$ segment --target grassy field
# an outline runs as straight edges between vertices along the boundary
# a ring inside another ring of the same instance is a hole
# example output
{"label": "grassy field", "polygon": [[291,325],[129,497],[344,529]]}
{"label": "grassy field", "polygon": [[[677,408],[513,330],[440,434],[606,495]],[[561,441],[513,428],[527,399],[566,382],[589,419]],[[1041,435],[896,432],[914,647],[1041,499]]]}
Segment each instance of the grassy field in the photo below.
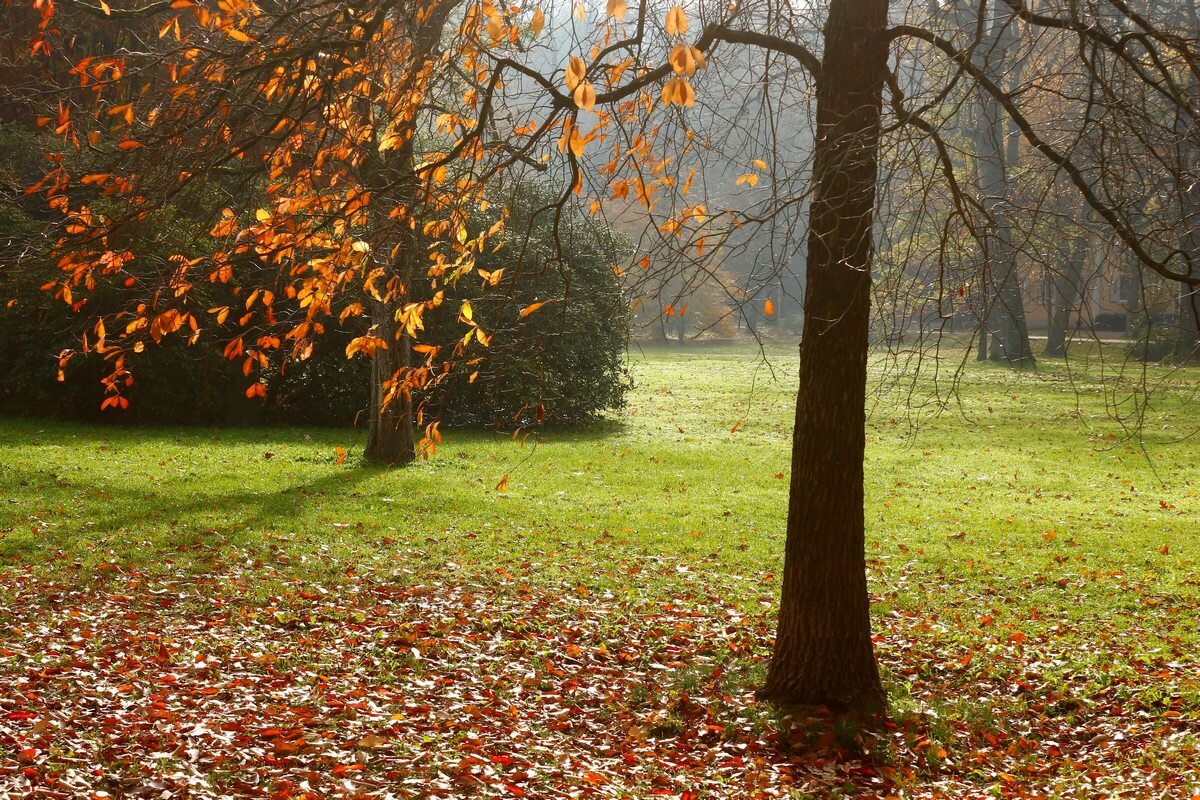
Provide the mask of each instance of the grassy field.
{"label": "grassy field", "polygon": [[[567,627],[544,631],[539,670],[571,648],[600,675],[609,653],[631,653],[606,680],[642,698],[600,702],[600,727],[668,732],[641,737],[656,749],[721,729],[720,747],[757,742],[769,751],[753,781],[742,766],[675,765],[675,777],[629,776],[603,747],[562,772],[586,794],[619,797],[682,793],[694,784],[712,796],[1191,797],[1200,755],[1200,473],[1195,456],[1200,371],[1050,361],[1025,374],[961,361],[954,351],[916,378],[884,359],[874,363],[867,460],[868,557],[879,651],[893,708],[891,731],[812,740],[751,700],[769,645],[781,561],[796,360],[794,348],[723,345],[639,350],[631,354],[636,389],[624,414],[596,429],[520,436],[451,430],[433,459],[392,471],[357,464],[361,433],[324,430],[128,429],[0,419],[0,625],[27,634],[58,608],[113,609],[114,597],[161,593],[190,597],[128,622],[167,650],[204,650],[184,635],[187,620],[243,606],[252,621],[242,634],[267,649],[273,637],[292,637],[307,605],[341,608],[326,624],[343,626],[352,609],[394,604],[412,614],[433,595],[450,604],[432,616],[465,624],[542,615],[562,598],[573,598]],[[510,756],[493,756],[498,779],[449,780],[443,796],[558,796],[555,781],[508,781]],[[0,729],[0,753],[64,781],[72,761],[14,723]],[[30,669],[32,646],[0,632],[0,698]],[[457,674],[449,650],[443,659],[368,670],[377,685],[404,675]],[[352,738],[345,747],[383,751],[373,764],[402,760],[403,735]],[[121,793],[148,774],[117,757],[105,772],[106,791]],[[241,780],[206,771],[212,797],[240,793]],[[286,736],[272,757],[302,760],[312,745],[290,750]],[[622,610],[605,619],[589,617],[588,608]],[[250,667],[255,674],[284,671],[272,662]],[[646,674],[656,675],[649,696],[636,687]],[[314,654],[315,671],[337,671]],[[371,765],[354,773],[385,780]],[[703,716],[687,713],[703,695]],[[339,466],[336,447],[351,451]]]}

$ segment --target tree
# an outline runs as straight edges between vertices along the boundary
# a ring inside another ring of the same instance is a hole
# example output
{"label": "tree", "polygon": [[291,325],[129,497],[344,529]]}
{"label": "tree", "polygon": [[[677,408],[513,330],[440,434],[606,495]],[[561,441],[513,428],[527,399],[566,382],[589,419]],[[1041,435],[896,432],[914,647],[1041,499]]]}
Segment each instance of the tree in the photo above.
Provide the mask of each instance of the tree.
{"label": "tree", "polygon": [[868,594],[866,589],[863,472],[870,293],[882,102],[888,55],[886,0],[834,0],[830,3],[817,95],[817,122],[800,379],[796,409],[783,585],[777,639],[763,695],[780,703],[845,704],[876,710],[884,705],[884,697],[871,641]]}
{"label": "tree", "polygon": [[[985,297],[979,347],[979,355],[1018,366],[1031,365],[1034,359],[1026,326],[1013,233],[1009,179],[1010,170],[1015,166],[1017,149],[1006,147],[1007,120],[1001,114],[998,99],[985,90],[979,90],[975,124],[972,136],[978,167],[981,204],[987,218],[980,244],[984,262],[983,289]],[[1012,52],[1017,44],[1016,17],[1000,0],[996,1],[989,30],[976,50],[981,68],[996,85],[1002,85],[1012,71]],[[1015,83],[1019,83],[1019,69],[1017,73]]]}

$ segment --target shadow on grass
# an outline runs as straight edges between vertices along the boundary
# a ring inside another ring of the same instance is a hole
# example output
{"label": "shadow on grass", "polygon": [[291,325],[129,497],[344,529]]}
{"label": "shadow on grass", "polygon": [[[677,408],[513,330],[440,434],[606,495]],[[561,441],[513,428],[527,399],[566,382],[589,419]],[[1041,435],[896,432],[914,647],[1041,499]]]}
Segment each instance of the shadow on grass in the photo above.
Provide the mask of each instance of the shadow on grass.
{"label": "shadow on grass", "polygon": [[[388,512],[398,525],[435,506],[439,490],[438,461],[484,471],[496,445],[510,446],[512,434],[464,429],[449,432],[433,462],[435,469],[366,465],[355,461],[362,444],[359,432],[331,429],[291,428],[124,428],[45,421],[0,419],[0,448],[13,454],[0,462],[0,563],[34,563],[60,558],[103,559],[108,551],[146,563],[175,557],[198,544],[243,546],[262,545],[265,533],[335,541],[345,520],[379,521],[381,515],[355,506],[363,487],[385,479],[397,500]],[[576,429],[554,429],[530,434],[525,444],[575,446],[603,441],[621,431],[621,423],[609,422]],[[335,446],[349,448],[351,457],[343,467],[335,464]],[[516,456],[526,449],[511,445]]]}
{"label": "shadow on grass", "polygon": [[[196,426],[150,426],[142,427],[78,423],[64,420],[0,416],[0,442],[30,446],[92,445],[102,447],[117,444],[130,447],[168,443],[182,446],[219,444],[237,447],[265,444],[328,445],[365,444],[366,432],[361,429],[277,426],[239,427]],[[442,429],[449,448],[457,444],[481,444],[510,441],[524,437],[543,443],[600,441],[624,433],[628,427],[622,419],[605,419],[576,426],[548,426],[536,429],[496,430],[471,427],[451,427]]]}
{"label": "shadow on grass", "polygon": [[[0,561],[44,560],[45,549],[80,553],[80,543],[93,545],[96,551],[129,549],[146,561],[193,546],[203,534],[218,534],[221,542],[241,547],[261,542],[262,532],[304,533],[306,529],[289,526],[289,522],[312,510],[304,498],[353,492],[356,487],[381,475],[388,470],[374,466],[343,469],[305,481],[290,484],[270,493],[245,489],[228,492],[197,492],[165,483],[159,491],[102,481],[93,482],[78,474],[65,481],[45,472],[8,466],[0,469],[0,489],[10,504],[6,510],[15,524],[7,531],[0,527]],[[68,516],[66,508],[72,497],[76,500]],[[122,534],[121,544],[112,540]]]}

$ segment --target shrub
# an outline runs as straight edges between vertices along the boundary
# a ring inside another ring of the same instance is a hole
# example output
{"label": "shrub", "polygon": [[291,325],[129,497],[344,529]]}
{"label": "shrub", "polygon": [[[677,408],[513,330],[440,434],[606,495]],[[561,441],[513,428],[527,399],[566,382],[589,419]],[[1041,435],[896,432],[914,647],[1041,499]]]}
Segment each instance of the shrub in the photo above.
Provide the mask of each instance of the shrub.
{"label": "shrub", "polygon": [[[556,425],[592,421],[606,410],[622,407],[629,382],[623,359],[630,321],[614,266],[628,251],[628,244],[605,226],[578,215],[564,212],[556,228],[552,211],[539,211],[555,199],[549,188],[523,183],[513,190],[506,238],[499,249],[478,255],[478,269],[503,275],[494,284],[470,275],[445,289],[448,301],[425,321],[434,339],[445,342],[442,352],[452,363],[473,362],[441,375],[419,399],[427,413],[451,424],[505,425],[538,420]],[[39,288],[56,273],[47,256],[18,258],[30,240],[53,241],[55,222],[42,205],[25,200],[24,188],[38,179],[36,135],[11,126],[1,126],[0,137],[0,217],[0,412],[23,414],[55,414],[75,419],[196,424],[274,422],[310,425],[351,425],[368,406],[370,363],[365,359],[345,359],[346,342],[363,331],[332,331],[315,342],[312,357],[300,363],[280,353],[265,375],[269,397],[265,406],[245,399],[246,380],[238,367],[223,358],[220,327],[210,327],[194,346],[176,334],[128,359],[136,381],[125,393],[131,404],[125,412],[101,412],[103,359],[95,354],[71,360],[65,382],[57,381],[57,355],[63,348],[77,348],[88,318],[121,311],[133,300],[133,291],[117,281],[89,292],[81,315]],[[163,268],[166,252],[183,252],[209,234],[201,209],[212,206],[207,197],[156,211],[113,236],[111,246],[138,253],[125,269],[130,273]],[[452,355],[454,341],[463,334],[456,317],[463,300],[471,300],[479,324],[492,335],[492,346],[462,357]],[[195,285],[188,299],[203,308],[237,303],[228,286],[204,283]],[[500,216],[481,212],[471,224],[479,231],[492,227]],[[521,311],[536,303],[545,303],[537,312],[522,316]]]}
{"label": "shrub", "polygon": [[[628,242],[606,226],[577,214],[564,214],[555,233],[553,212],[540,210],[553,203],[555,196],[548,187],[526,182],[517,186],[508,202],[507,237],[500,249],[477,255],[476,267],[490,273],[503,270],[502,277],[492,286],[471,275],[446,288],[446,303],[426,316],[429,340],[442,342],[442,363],[455,367],[438,378],[417,402],[427,416],[451,424],[510,428],[538,422],[539,412],[543,424],[568,425],[592,422],[608,411],[623,407],[630,381],[624,360],[631,320],[614,267],[632,251]],[[369,404],[370,361],[365,358],[345,359],[345,344],[363,331],[331,331],[315,343],[312,357],[302,362],[287,360],[271,376],[264,418],[274,423],[338,426],[362,422]],[[464,330],[456,320],[463,299],[471,302],[475,319],[492,337],[487,349],[477,348],[462,357],[452,357],[454,345]],[[480,213],[472,222],[473,234],[491,227],[500,217],[495,213]],[[522,316],[522,309],[544,302],[535,312]]]}

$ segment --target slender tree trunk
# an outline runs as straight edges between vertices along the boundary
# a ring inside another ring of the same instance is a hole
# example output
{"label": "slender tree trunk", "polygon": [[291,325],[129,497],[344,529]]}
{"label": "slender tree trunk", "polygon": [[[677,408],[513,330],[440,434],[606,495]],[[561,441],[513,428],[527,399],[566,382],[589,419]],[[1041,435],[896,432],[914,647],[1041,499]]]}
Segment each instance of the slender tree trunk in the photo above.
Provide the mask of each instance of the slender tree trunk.
{"label": "slender tree trunk", "polygon": [[984,262],[979,268],[981,272],[978,294],[979,309],[978,320],[978,335],[976,357],[977,361],[988,361],[989,346],[988,327],[988,316],[991,300],[988,286],[990,279],[986,271],[986,259],[980,259]]}
{"label": "slender tree trunk", "polygon": [[1053,282],[1052,305],[1049,315],[1049,324],[1046,347],[1044,351],[1047,356],[1062,357],[1066,355],[1066,344],[1072,310],[1078,305],[1082,292],[1084,262],[1087,256],[1087,241],[1085,236],[1079,235],[1072,239],[1069,256],[1064,270],[1056,273]]}
{"label": "slender tree trunk", "polygon": [[817,92],[817,119],[804,323],[794,437],[783,585],[776,642],[762,696],[780,704],[816,704],[880,710],[886,705],[872,646],[865,567],[863,462],[865,446],[865,406],[871,276],[881,102],[888,52],[886,40],[887,0],[831,0],[825,31],[822,70]]}

